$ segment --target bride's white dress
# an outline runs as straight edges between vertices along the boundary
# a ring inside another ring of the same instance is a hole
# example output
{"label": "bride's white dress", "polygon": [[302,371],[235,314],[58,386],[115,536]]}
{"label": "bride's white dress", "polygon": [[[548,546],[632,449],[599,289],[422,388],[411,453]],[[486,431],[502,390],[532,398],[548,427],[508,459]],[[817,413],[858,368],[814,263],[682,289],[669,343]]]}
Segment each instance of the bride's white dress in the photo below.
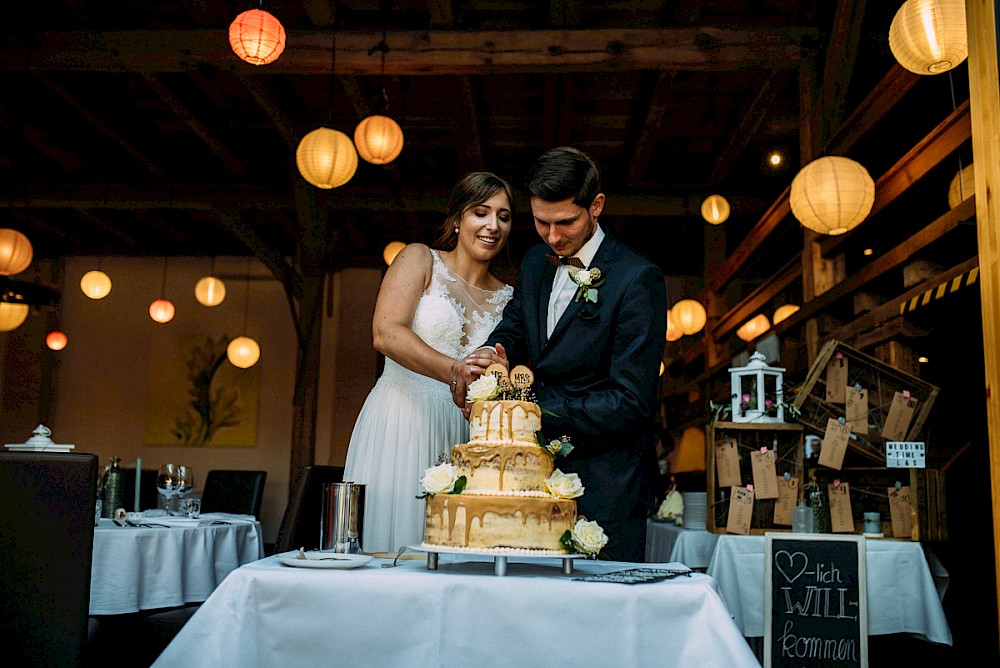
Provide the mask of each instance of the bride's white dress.
{"label": "bride's white dress", "polygon": [[[386,357],[384,370],[364,403],[352,433],[346,461],[344,480],[365,484],[365,506],[362,547],[365,552],[394,551],[405,545],[419,544],[422,540],[424,502],[415,498],[421,494],[419,479],[425,469],[438,463],[438,459],[454,445],[468,440],[468,422],[453,402],[448,384],[416,373]],[[501,318],[503,308],[513,295],[513,288],[507,285],[496,291],[483,291],[466,283],[447,268],[434,250],[431,284],[420,299],[411,327],[418,336],[434,349],[454,359],[463,357],[482,344]]]}

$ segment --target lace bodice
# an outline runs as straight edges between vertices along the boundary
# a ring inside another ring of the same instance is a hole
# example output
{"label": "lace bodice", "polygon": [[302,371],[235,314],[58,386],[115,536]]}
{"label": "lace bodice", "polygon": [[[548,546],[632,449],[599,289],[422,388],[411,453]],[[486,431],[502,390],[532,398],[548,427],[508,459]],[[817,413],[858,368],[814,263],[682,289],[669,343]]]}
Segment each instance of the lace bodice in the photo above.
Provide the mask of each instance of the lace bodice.
{"label": "lace bodice", "polygon": [[[454,359],[465,356],[485,342],[486,338],[501,320],[503,308],[513,296],[513,286],[505,285],[497,291],[485,291],[469,284],[448,269],[436,250],[431,250],[433,261],[431,280],[416,309],[411,327],[418,336],[434,349]],[[417,374],[387,358],[383,378],[410,385],[419,385],[450,397],[449,388],[444,384]]]}

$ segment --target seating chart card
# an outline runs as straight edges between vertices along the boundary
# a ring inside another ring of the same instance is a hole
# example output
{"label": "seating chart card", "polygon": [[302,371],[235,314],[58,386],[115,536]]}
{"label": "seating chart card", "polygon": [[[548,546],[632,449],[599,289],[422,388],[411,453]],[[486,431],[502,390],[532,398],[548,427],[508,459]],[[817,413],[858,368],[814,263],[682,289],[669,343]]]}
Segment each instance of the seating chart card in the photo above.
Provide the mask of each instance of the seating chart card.
{"label": "seating chart card", "polygon": [[849,424],[833,418],[829,418],[823,440],[823,444],[818,461],[820,465],[835,469],[840,470],[846,453],[851,431]]}
{"label": "seating chart card", "polygon": [[752,517],[754,498],[754,491],[747,488],[741,487],[733,487],[731,496],[726,529],[728,533],[740,534],[745,535],[749,533]]}
{"label": "seating chart card", "polygon": [[737,487],[742,484],[736,440],[730,438],[726,438],[715,444],[715,455],[717,474],[717,483],[720,488]]}
{"label": "seating chart card", "polygon": [[886,468],[925,468],[925,442],[890,441],[886,443]]}
{"label": "seating chart card", "polygon": [[846,395],[845,389],[848,384],[848,360],[843,357],[842,353],[837,353],[835,357],[829,360],[826,370],[826,394],[825,399],[827,403],[844,404]]}
{"label": "seating chart card", "polygon": [[910,490],[910,486],[888,487],[889,509],[893,536],[905,538],[911,535],[913,523]]}
{"label": "seating chart card", "polygon": [[827,486],[829,501],[830,501],[831,529],[833,533],[854,533],[855,531],[848,483],[844,482],[839,484],[831,484]]}
{"label": "seating chart card", "polygon": [[899,441],[905,439],[916,410],[918,402],[916,398],[909,396],[909,392],[895,392],[882,432],[882,437],[889,441]]}
{"label": "seating chart card", "polygon": [[858,386],[846,387],[846,421],[850,426],[852,432],[863,435],[868,433],[868,390]]}
{"label": "seating chart card", "polygon": [[773,499],[779,496],[776,468],[776,452],[772,449],[765,448],[760,451],[752,451],[750,455],[755,498],[762,499]]}
{"label": "seating chart card", "polygon": [[777,479],[778,491],[778,498],[774,506],[773,524],[777,525],[790,526],[792,523],[792,512],[798,500],[799,480],[794,477],[782,478]]}
{"label": "seating chart card", "polygon": [[598,574],[574,578],[574,580],[588,582],[606,582],[624,584],[637,584],[658,582],[683,576],[690,577],[692,572],[690,569],[665,569],[643,568],[634,568],[603,574]]}

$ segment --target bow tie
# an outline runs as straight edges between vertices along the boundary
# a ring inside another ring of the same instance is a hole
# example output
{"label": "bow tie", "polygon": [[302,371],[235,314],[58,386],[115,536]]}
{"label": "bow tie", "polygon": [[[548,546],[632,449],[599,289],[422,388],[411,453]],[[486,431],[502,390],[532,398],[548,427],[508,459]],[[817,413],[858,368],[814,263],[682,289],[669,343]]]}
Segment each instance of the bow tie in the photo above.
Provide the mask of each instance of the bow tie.
{"label": "bow tie", "polygon": [[583,270],[584,265],[580,259],[575,257],[562,257],[551,254],[547,254],[546,256],[549,262],[554,266],[569,265]]}

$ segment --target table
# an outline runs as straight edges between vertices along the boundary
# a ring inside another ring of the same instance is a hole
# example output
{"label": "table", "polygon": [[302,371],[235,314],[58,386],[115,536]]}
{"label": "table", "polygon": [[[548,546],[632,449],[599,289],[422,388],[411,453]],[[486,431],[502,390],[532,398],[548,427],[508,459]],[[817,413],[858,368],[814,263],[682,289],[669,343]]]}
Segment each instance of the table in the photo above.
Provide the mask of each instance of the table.
{"label": "table", "polygon": [[647,534],[645,558],[647,562],[680,562],[692,568],[704,571],[708,566],[719,535],[706,530],[692,529],[666,522],[649,519],[647,523]]}
{"label": "table", "polygon": [[494,561],[472,555],[441,554],[436,571],[428,570],[425,560],[400,560],[398,567],[381,568],[392,559],[378,559],[353,571],[284,567],[275,555],[237,569],[213,593],[154,663],[155,668],[183,667],[344,665],[349,666],[525,666],[581,668],[615,666],[760,666],[752,651],[732,621],[713,579],[701,573],[657,583],[634,584],[580,582],[573,578],[637,567],[668,567],[585,560],[574,560],[574,574],[563,574],[561,560],[509,557],[506,576],[494,575]]}
{"label": "table", "polygon": [[90,610],[90,615],[108,615],[132,613],[142,610],[179,606],[188,603],[204,601],[229,573],[242,565],[264,557],[261,524],[254,517],[212,513],[197,519],[182,517],[156,517],[134,521],[163,524],[167,528],[117,526],[111,519],[102,519],[95,528]]}
{"label": "table", "polygon": [[[952,635],[941,604],[944,588],[936,583],[931,570],[932,566],[939,578],[947,578],[947,573],[938,561],[917,542],[874,539],[866,540],[868,608],[868,635],[903,633],[914,634],[932,642],[951,645]],[[765,627],[765,536],[720,535],[707,573],[718,581],[721,593],[733,614],[735,623],[746,637],[763,637]]]}

